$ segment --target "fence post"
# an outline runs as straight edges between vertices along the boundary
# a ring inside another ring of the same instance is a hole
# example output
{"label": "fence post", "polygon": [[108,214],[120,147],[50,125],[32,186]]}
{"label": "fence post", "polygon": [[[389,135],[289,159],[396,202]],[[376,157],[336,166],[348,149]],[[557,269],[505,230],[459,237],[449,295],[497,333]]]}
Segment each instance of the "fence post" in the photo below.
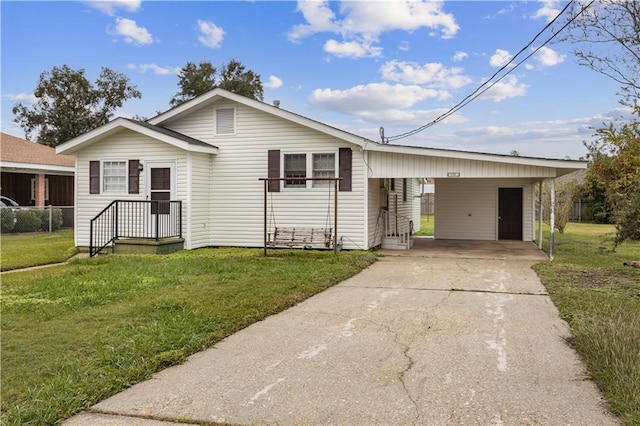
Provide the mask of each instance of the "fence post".
{"label": "fence post", "polygon": [[49,233],[51,233],[53,232],[52,227],[52,212],[53,206],[51,205],[49,205]]}

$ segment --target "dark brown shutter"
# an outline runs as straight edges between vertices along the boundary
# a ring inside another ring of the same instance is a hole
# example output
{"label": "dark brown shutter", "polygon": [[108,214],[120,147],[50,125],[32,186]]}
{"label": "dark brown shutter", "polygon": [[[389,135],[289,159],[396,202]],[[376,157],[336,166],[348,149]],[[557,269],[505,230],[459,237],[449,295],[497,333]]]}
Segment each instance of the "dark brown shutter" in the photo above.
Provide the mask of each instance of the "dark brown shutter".
{"label": "dark brown shutter", "polygon": [[[280,178],[280,150],[268,150],[268,177]],[[280,192],[280,180],[274,180],[269,182],[268,189],[269,192]]]}
{"label": "dark brown shutter", "polygon": [[407,178],[403,178],[403,186],[402,190],[403,202],[407,202],[408,197],[407,195],[408,189],[408,185]]}
{"label": "dark brown shutter", "polygon": [[90,161],[90,194],[100,194],[100,161]]}
{"label": "dark brown shutter", "polygon": [[128,165],[128,194],[139,194],[139,178],[140,172],[139,168],[140,160],[129,160]]}
{"label": "dark brown shutter", "polygon": [[339,191],[352,191],[352,152],[351,148],[339,148],[339,177],[343,179],[339,181]]}

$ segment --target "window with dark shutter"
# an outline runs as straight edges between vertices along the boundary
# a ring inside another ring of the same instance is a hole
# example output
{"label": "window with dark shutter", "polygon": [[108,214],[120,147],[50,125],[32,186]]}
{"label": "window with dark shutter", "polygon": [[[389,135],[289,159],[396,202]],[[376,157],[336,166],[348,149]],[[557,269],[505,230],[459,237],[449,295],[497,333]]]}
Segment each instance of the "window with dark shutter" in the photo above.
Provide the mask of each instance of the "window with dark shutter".
{"label": "window with dark shutter", "polygon": [[339,181],[339,191],[352,191],[352,152],[351,148],[339,148],[339,177],[343,179]]}
{"label": "window with dark shutter", "polygon": [[[268,150],[268,177],[280,178],[280,150]],[[274,180],[269,182],[268,187],[269,192],[280,192],[280,180]]]}
{"label": "window with dark shutter", "polygon": [[139,194],[139,178],[140,172],[139,168],[140,162],[139,160],[129,160],[128,169],[128,194]]}
{"label": "window with dark shutter", "polygon": [[90,161],[89,168],[90,168],[89,172],[90,176],[90,194],[100,194],[100,161]]}

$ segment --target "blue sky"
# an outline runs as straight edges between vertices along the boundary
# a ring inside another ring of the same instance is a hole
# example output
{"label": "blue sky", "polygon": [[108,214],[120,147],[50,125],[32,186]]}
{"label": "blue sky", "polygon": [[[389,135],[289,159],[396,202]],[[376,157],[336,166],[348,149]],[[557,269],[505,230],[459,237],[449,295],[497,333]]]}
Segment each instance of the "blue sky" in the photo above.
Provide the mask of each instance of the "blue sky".
{"label": "blue sky", "polygon": [[[169,101],[178,89],[177,71],[188,62],[210,61],[218,67],[234,58],[262,76],[265,102],[281,101],[280,107],[377,141],[380,127],[384,127],[386,136],[394,136],[422,126],[462,100],[517,53],[562,9],[566,2],[542,1],[461,1],[425,2],[420,0],[324,2],[264,1],[202,1],[192,2],[123,0],[119,1],[52,2],[1,1],[1,55],[2,131],[23,137],[22,129],[13,122],[12,106],[18,102],[35,102],[33,95],[40,73],[65,64],[75,69],[85,68],[87,77],[93,82],[103,66],[126,74],[142,93],[142,99],[129,100],[115,115],[151,117],[169,108]],[[624,113],[617,101],[615,84],[603,76],[576,64],[570,45],[551,42],[494,87],[445,120],[413,136],[394,143],[504,154],[517,150],[521,155],[577,159],[586,153],[582,142],[591,138],[593,127]],[[546,32],[532,48],[538,47],[552,32]]]}

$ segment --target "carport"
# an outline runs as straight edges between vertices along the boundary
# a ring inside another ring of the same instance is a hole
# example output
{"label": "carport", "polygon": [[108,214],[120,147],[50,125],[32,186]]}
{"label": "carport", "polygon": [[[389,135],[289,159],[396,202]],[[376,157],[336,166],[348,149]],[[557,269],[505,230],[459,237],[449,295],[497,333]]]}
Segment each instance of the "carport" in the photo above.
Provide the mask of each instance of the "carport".
{"label": "carport", "polygon": [[585,161],[551,159],[480,153],[395,145],[376,144],[366,149],[365,156],[369,180],[369,241],[378,237],[377,223],[371,219],[382,209],[396,209],[392,212],[416,223],[415,203],[401,209],[385,200],[384,195],[376,196],[378,189],[387,185],[380,182],[400,179],[404,182],[414,182],[426,178],[433,178],[435,182],[435,240],[493,241],[512,241],[537,242],[541,248],[541,233],[535,235],[536,216],[541,226],[542,214],[535,209],[542,205],[537,189],[548,179],[551,183],[551,221],[554,222],[554,194],[555,178],[588,167]]}

